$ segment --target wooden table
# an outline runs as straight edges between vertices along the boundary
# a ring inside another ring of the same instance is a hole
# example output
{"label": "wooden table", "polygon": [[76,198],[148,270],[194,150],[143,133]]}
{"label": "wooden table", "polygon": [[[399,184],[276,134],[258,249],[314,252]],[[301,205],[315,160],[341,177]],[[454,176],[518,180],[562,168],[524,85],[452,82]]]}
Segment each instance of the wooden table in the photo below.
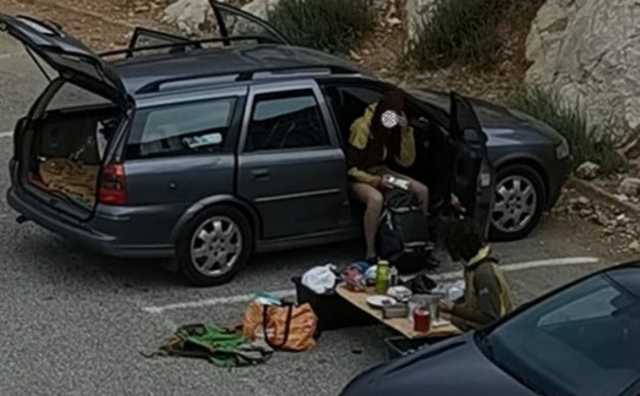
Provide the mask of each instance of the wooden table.
{"label": "wooden table", "polygon": [[432,326],[429,332],[416,332],[413,327],[412,321],[408,318],[403,318],[383,319],[382,310],[371,307],[365,300],[372,294],[361,292],[353,292],[347,289],[345,285],[341,284],[336,289],[337,294],[355,306],[371,316],[375,318],[385,325],[392,328],[410,339],[423,338],[437,338],[457,335],[462,333],[459,329],[452,324],[448,322],[447,323],[436,327]]}

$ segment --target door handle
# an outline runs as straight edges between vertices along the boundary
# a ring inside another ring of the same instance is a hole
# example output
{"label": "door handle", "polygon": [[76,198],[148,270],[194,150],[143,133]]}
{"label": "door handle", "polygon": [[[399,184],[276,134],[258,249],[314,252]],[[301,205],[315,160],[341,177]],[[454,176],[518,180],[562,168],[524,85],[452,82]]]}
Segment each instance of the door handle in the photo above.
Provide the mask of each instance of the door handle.
{"label": "door handle", "polygon": [[252,175],[254,179],[268,179],[270,175],[270,173],[268,169],[257,169],[252,171],[251,170],[251,175]]}

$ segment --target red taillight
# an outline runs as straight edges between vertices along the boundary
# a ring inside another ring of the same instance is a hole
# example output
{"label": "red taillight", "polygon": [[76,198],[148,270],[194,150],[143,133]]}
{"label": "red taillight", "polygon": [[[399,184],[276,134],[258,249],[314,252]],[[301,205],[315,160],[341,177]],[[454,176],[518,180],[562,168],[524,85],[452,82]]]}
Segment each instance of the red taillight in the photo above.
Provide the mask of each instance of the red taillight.
{"label": "red taillight", "polygon": [[126,176],[123,164],[110,164],[103,167],[99,188],[99,201],[104,204],[111,205],[125,205],[127,201]]}

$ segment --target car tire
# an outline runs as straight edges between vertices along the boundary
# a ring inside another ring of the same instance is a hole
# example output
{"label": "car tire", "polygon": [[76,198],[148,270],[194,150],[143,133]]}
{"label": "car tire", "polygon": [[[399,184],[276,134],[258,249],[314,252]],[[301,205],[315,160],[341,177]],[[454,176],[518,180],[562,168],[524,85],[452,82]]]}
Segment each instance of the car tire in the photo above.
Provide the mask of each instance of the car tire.
{"label": "car tire", "polygon": [[546,191],[544,182],[540,174],[530,166],[518,164],[506,166],[498,170],[496,177],[496,186],[494,207],[491,216],[490,238],[495,241],[512,241],[521,239],[529,235],[540,222],[546,201]]}
{"label": "car tire", "polygon": [[177,243],[177,256],[180,269],[190,283],[197,286],[214,286],[228,283],[249,261],[253,247],[252,230],[249,222],[244,214],[236,208],[229,206],[214,206],[204,210],[194,217],[184,228]]}

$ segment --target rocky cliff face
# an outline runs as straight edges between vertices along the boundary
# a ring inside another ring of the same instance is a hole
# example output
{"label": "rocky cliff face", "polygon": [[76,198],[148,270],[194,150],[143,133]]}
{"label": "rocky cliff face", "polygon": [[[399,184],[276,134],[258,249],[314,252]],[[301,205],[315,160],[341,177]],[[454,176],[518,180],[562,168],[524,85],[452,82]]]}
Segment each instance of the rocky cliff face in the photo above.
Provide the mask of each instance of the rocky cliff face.
{"label": "rocky cliff face", "polygon": [[214,23],[214,13],[209,4],[208,0],[179,0],[170,5],[164,12],[163,22],[175,26],[181,31],[191,36],[200,34],[203,32],[209,31]]}
{"label": "rocky cliff face", "polygon": [[538,12],[527,41],[527,58],[533,63],[526,75],[527,83],[556,88],[564,99],[572,103],[579,102],[585,109],[591,124],[600,126],[604,132],[614,134],[628,140],[639,135],[640,131],[640,0],[548,0]]}
{"label": "rocky cliff face", "polygon": [[405,9],[406,21],[407,43],[409,44],[417,39],[417,34],[423,22],[424,17],[432,11],[435,1],[436,0],[406,0]]}

